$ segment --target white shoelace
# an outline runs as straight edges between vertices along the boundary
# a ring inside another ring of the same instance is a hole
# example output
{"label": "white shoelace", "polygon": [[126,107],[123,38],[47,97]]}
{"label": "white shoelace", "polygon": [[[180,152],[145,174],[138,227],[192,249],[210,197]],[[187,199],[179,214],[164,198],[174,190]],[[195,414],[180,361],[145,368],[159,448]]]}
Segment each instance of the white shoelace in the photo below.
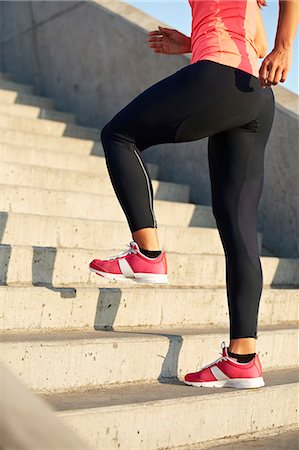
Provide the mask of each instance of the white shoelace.
{"label": "white shoelace", "polygon": [[[201,367],[201,369],[200,370],[211,367],[212,366],[222,361],[226,361],[227,359],[227,357],[225,356],[223,356],[222,352],[216,352],[221,354],[221,357],[220,357],[214,361],[210,363],[205,366]],[[222,351],[225,346],[225,342],[223,341],[221,345]]]}
{"label": "white shoelace", "polygon": [[112,260],[116,259],[120,257],[123,257],[129,254],[135,254],[137,253],[137,249],[133,248],[133,244],[132,242],[129,244],[125,244],[127,248],[128,247],[130,248],[126,249],[118,254],[116,255],[110,256],[106,259],[111,260]]}

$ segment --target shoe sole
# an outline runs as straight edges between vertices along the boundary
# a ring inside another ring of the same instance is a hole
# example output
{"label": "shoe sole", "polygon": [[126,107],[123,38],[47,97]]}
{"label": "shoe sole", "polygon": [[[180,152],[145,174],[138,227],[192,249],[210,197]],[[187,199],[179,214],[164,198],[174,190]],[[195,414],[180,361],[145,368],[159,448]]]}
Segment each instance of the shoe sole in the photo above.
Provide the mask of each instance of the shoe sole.
{"label": "shoe sole", "polygon": [[255,378],[249,378],[233,379],[217,381],[203,382],[189,382],[184,380],[185,384],[198,387],[214,387],[218,388],[227,387],[241,389],[255,388],[259,388],[265,386],[265,383],[263,377],[259,377]]}
{"label": "shoe sole", "polygon": [[133,278],[123,276],[125,275],[119,274],[113,274],[100,271],[89,267],[90,270],[98,275],[111,280],[126,281],[130,281],[142,283],[161,284],[167,284],[168,282],[168,276],[165,274],[157,274],[139,273],[135,273],[135,277]]}

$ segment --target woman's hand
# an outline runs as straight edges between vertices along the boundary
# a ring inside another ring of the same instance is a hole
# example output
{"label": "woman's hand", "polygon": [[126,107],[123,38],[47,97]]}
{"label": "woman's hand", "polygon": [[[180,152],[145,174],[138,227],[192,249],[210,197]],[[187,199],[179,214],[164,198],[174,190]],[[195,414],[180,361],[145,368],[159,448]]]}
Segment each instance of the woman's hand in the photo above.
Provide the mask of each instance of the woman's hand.
{"label": "woman's hand", "polygon": [[176,30],[158,26],[159,30],[150,31],[148,34],[149,37],[147,39],[149,47],[153,49],[155,53],[174,54],[181,54],[191,52],[190,46],[191,44],[191,38]]}
{"label": "woman's hand", "polygon": [[261,66],[259,70],[259,74],[260,82],[263,87],[267,86],[276,85],[280,82],[285,82],[292,62],[292,47],[288,48],[274,48],[271,52],[263,61]]}
{"label": "woman's hand", "polygon": [[273,50],[269,53],[263,61],[259,71],[259,77],[261,85],[264,87],[278,84],[278,82],[284,82],[286,79],[292,63],[292,48],[298,25],[299,15],[298,0],[279,0],[279,13],[276,36]]}

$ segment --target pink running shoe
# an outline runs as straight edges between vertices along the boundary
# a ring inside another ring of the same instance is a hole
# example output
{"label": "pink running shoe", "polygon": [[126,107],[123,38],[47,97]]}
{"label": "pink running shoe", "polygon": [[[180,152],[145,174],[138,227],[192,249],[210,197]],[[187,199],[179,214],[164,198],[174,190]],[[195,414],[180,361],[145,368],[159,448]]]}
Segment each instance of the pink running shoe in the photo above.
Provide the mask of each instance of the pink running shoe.
{"label": "pink running shoe", "polygon": [[140,252],[138,244],[132,240],[128,246],[129,249],[115,256],[110,257],[106,260],[94,259],[89,265],[90,270],[101,276],[109,279],[124,280],[130,279],[138,282],[149,283],[168,283],[166,254],[163,252],[156,258],[150,258],[144,255]]}
{"label": "pink running shoe", "polygon": [[222,356],[210,364],[203,367],[200,371],[186,374],[184,378],[184,382],[189,385],[201,387],[227,387],[243,389],[244,388],[256,388],[263,387],[265,383],[262,376],[262,367],[257,353],[254,358],[247,363],[239,363],[234,359],[228,356],[227,349],[224,342],[222,342]]}

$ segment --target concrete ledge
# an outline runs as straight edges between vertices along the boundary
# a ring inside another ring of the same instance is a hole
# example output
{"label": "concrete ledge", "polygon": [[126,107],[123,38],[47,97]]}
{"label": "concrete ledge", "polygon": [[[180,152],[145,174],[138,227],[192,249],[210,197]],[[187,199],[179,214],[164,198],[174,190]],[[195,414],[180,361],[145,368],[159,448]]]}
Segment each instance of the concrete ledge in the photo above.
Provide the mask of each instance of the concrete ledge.
{"label": "concrete ledge", "polygon": [[0,89],[0,98],[1,104],[6,105],[30,105],[42,108],[53,109],[54,105],[54,100],[45,97],[41,97],[34,95],[20,93],[16,91]]}
{"label": "concrete ledge", "polygon": [[[236,424],[229,433],[229,439],[240,437],[244,434],[257,433],[261,436],[275,428],[296,426],[297,391],[298,387],[295,371],[282,371],[265,373],[266,388],[240,391],[219,389],[215,390],[198,388],[179,384],[147,384],[115,389],[99,389],[84,393],[44,396],[59,412],[59,416],[95,448],[102,445],[106,450],[115,449],[115,441],[125,449],[141,448],[162,449],[172,448],[189,449],[205,448],[205,443],[214,440],[214,442],[227,436],[232,423]],[[113,399],[113,406],[107,405],[107,398]],[[284,398],[284,408],[280,407],[280,398]],[[155,432],[155,441],[152,442],[153,428]],[[169,409],[173,418],[169,422]],[[249,413],[248,404],[252,405]],[[261,409],[265,414],[260,415]]]}
{"label": "concrete ledge", "polygon": [[[103,174],[88,172],[81,170],[77,170],[63,169],[15,163],[5,162],[2,162],[3,173],[2,182],[5,184],[61,190],[81,192],[114,196],[115,194],[110,180],[107,174]],[[155,180],[152,180],[154,194],[154,198],[162,200],[182,202],[188,202],[189,198],[189,186]]]}
{"label": "concrete ledge", "polygon": [[[167,327],[202,327],[211,328],[212,332],[214,327],[227,327],[228,319],[227,297],[225,288],[203,288],[175,287],[161,286],[158,290],[151,287],[134,286],[130,287],[108,288],[71,288],[67,289],[43,287],[1,286],[0,291],[2,306],[1,331],[5,333],[16,332],[26,333],[36,331],[81,330],[106,329],[126,330],[137,331],[141,328],[148,329],[155,328],[156,330]],[[298,318],[298,297],[296,289],[274,289],[264,288],[262,294],[259,311],[259,325],[270,325],[290,323]]]}
{"label": "concrete ledge", "polygon": [[[90,262],[97,257],[105,258],[118,252],[114,249],[96,250],[61,248],[0,245],[0,283],[10,285],[45,285],[51,287],[80,287],[84,286],[105,287],[125,287],[136,283],[132,279],[121,282],[106,280],[90,271],[88,267]],[[183,253],[168,253],[168,273],[170,286],[191,286],[212,288],[225,286],[225,258],[221,255],[196,254],[190,255]],[[262,256],[261,261],[264,280],[264,287],[299,287],[299,261],[292,259],[286,259]]]}
{"label": "concrete ledge", "polygon": [[[64,149],[63,142],[58,142],[59,147],[56,148],[56,151],[48,150],[41,151],[42,149],[26,146],[23,147],[12,145],[3,144],[2,149],[2,159],[7,162],[12,162],[34,166],[39,166],[47,168],[53,168],[86,172],[108,177],[105,159],[94,155],[86,156],[79,154],[72,155],[71,152],[62,152],[60,148]],[[147,166],[152,178],[156,179],[158,174],[158,166],[150,163]],[[40,136],[40,140],[42,140],[42,136]]]}
{"label": "concrete ledge", "polygon": [[[0,184],[2,190],[1,209],[4,212],[9,212],[35,214],[54,216],[80,218],[105,221],[118,221],[122,222],[126,221],[125,216],[115,196],[91,194],[77,191],[77,192],[22,186],[8,185]],[[211,207],[171,201],[155,200],[155,211],[159,225],[182,226],[191,226],[215,227],[215,221]],[[5,217],[3,217],[2,229],[4,230],[5,222]],[[131,235],[127,226],[128,234],[128,239]]]}
{"label": "concrete ledge", "polygon": [[[123,243],[130,239],[127,223],[107,221],[80,219],[76,218],[43,216],[35,214],[0,213],[0,223],[5,221],[0,242],[7,245],[26,245],[52,247],[87,248],[109,249],[113,246],[124,245]],[[223,248],[217,228],[199,227],[181,227],[169,225],[160,227],[159,239],[163,248],[170,252],[175,252],[193,254],[204,254],[204,253],[224,255]],[[261,253],[261,246],[262,236],[258,235],[259,252]],[[105,235],[105,239],[101,238]]]}
{"label": "concrete ledge", "polygon": [[[217,349],[222,339],[228,340],[228,329],[203,330],[197,329],[189,329],[154,330],[143,332],[118,331],[64,332],[39,333],[28,335],[1,335],[1,344],[2,359],[6,365],[23,379],[27,386],[38,392],[68,391],[91,388],[102,385],[114,385],[126,383],[147,382],[172,378],[182,379],[186,372],[196,371],[218,357]],[[258,351],[264,370],[292,367],[296,367],[298,357],[297,351],[298,332],[297,328],[273,326],[259,329],[259,340]],[[53,361],[59,360],[59,365],[53,365]],[[275,348],[275,352],[270,352],[269,348]]]}
{"label": "concrete ledge", "polygon": [[57,159],[60,152],[69,153],[75,156],[77,155],[86,156],[90,155],[97,156],[103,156],[103,149],[101,143],[90,140],[64,136],[58,136],[48,135],[45,139],[45,135],[11,129],[2,129],[1,141],[6,147],[9,146],[10,148],[17,147],[16,151],[22,155],[21,150],[22,149],[29,151],[28,148],[32,151],[38,151],[44,153],[44,150],[56,151],[55,159]]}
{"label": "concrete ledge", "polygon": [[34,106],[25,105],[14,103],[1,103],[0,108],[1,114],[6,114],[12,116],[18,116],[26,118],[37,119],[43,119],[64,122],[70,124],[76,124],[76,115],[69,113],[64,113],[60,111],[54,111],[50,109],[47,109]]}

